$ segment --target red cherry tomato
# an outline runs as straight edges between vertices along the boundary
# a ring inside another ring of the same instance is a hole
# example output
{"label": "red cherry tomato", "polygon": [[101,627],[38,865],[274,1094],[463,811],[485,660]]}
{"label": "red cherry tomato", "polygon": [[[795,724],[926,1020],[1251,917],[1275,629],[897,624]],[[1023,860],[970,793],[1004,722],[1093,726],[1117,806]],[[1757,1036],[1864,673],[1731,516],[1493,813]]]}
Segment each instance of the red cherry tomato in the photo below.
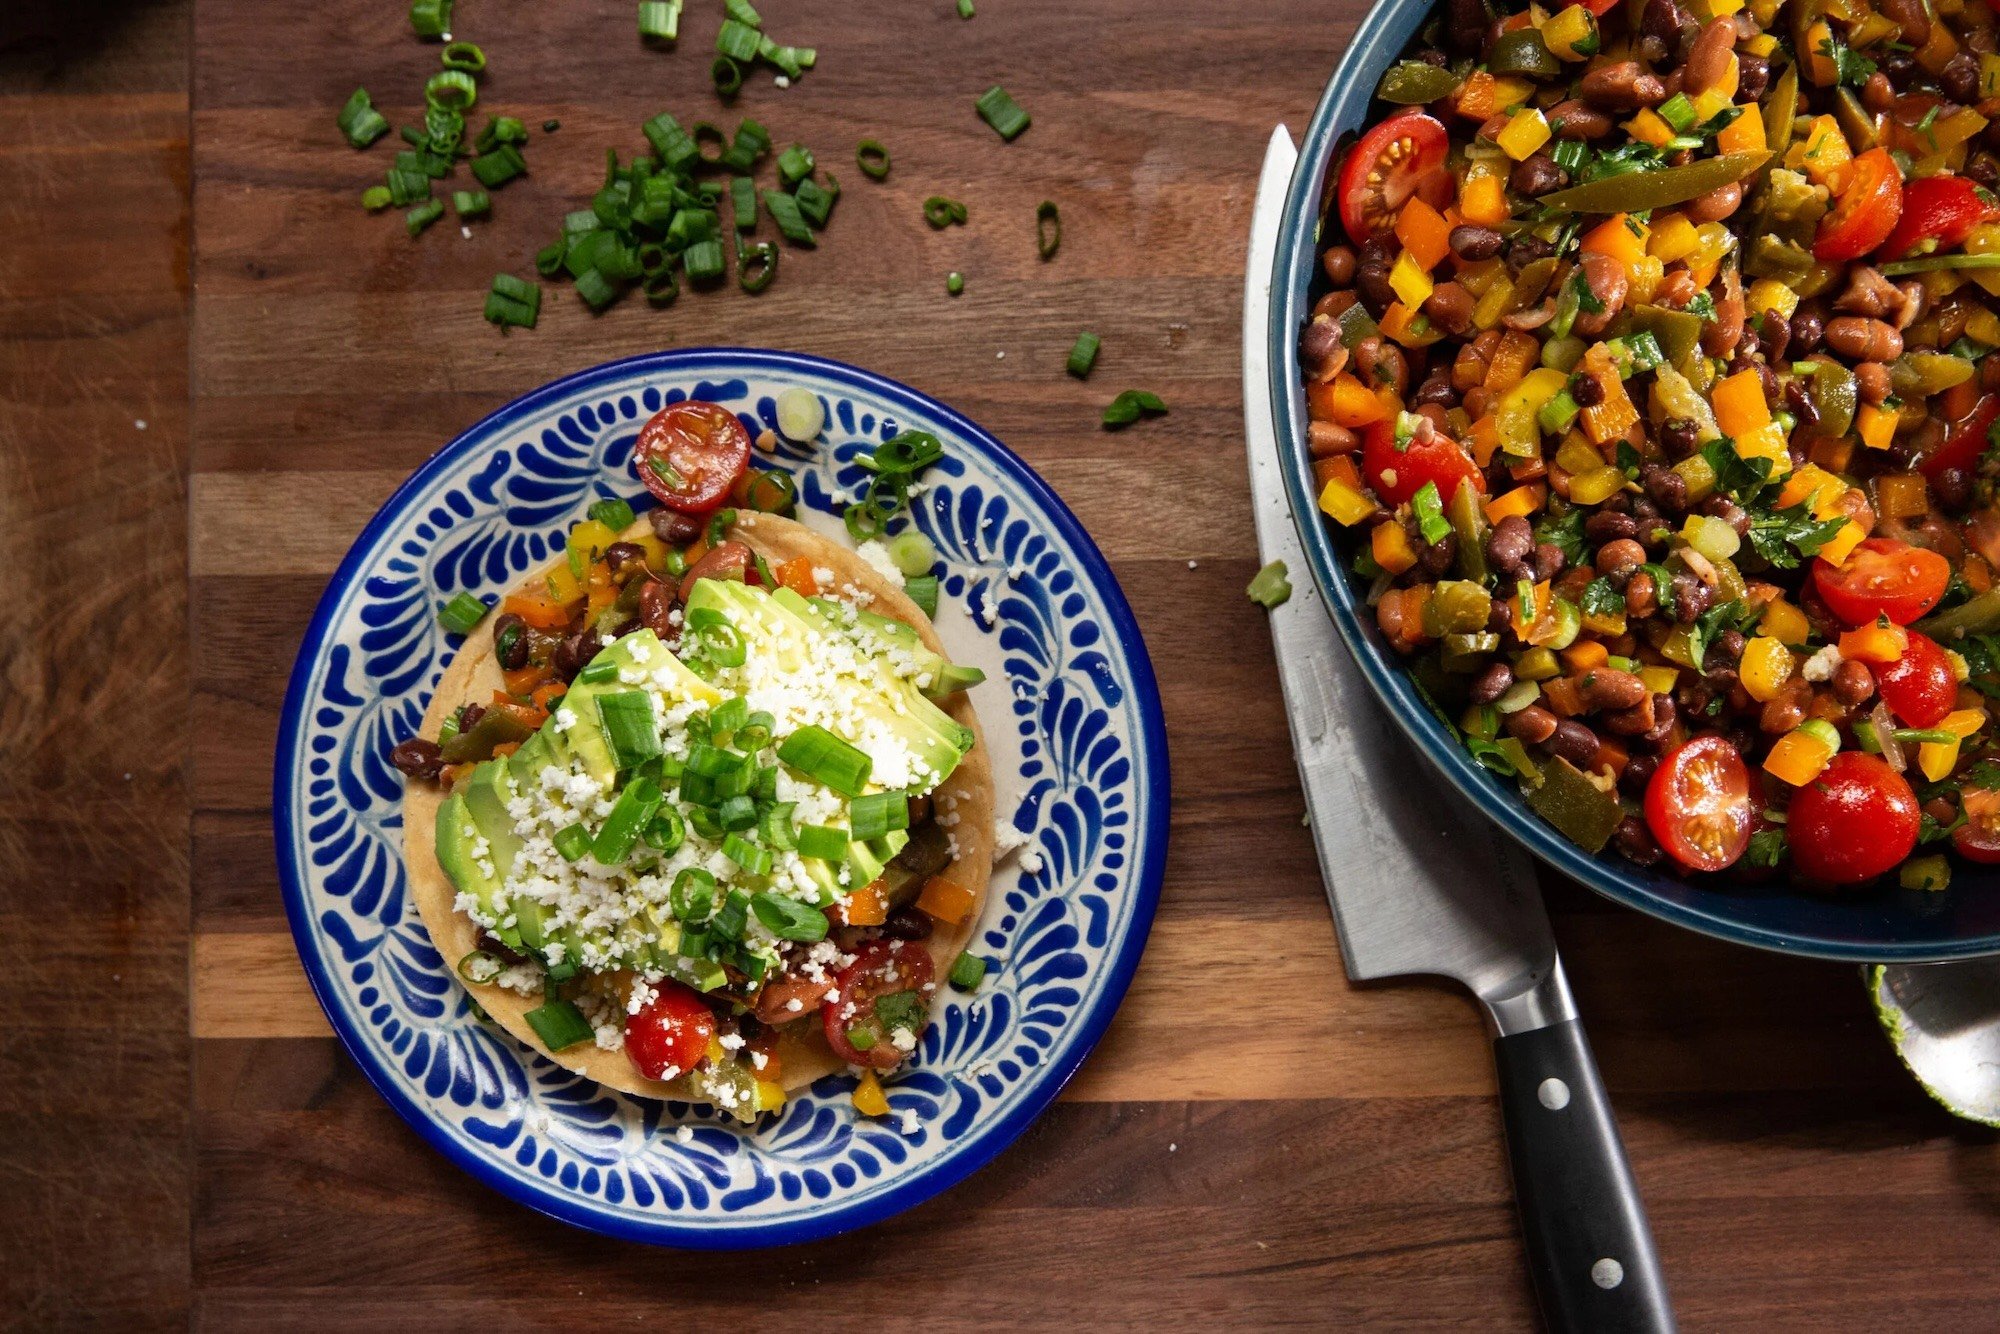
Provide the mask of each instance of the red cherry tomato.
{"label": "red cherry tomato", "polygon": [[1941,599],[1950,580],[1951,563],[1938,553],[1889,538],[1869,538],[1861,542],[1842,565],[1835,567],[1822,558],[1813,565],[1814,586],[1829,610],[1847,626],[1862,626],[1885,614],[1892,623],[1907,626],[1927,613]]}
{"label": "red cherry tomato", "polygon": [[1905,655],[1894,663],[1874,668],[1878,689],[1882,699],[1905,725],[1915,728],[1928,728],[1943,720],[1952,710],[1957,694],[1957,681],[1945,652],[1931,638],[1911,630]]}
{"label": "red cherry tomato", "polygon": [[669,405],[654,415],[640,430],[634,454],[634,468],[640,480],[663,505],[685,513],[703,514],[718,506],[747,467],[751,439],[735,415],[717,404],[691,400]]}
{"label": "red cherry tomato", "polygon": [[705,553],[688,568],[681,581],[679,595],[681,602],[687,602],[697,581],[704,579],[718,579],[739,582],[753,582],[753,558],[751,550],[743,543],[731,540],[723,542]]}
{"label": "red cherry tomato", "polygon": [[1367,480],[1380,497],[1391,505],[1407,502],[1428,482],[1436,483],[1441,501],[1449,503],[1460,481],[1469,479],[1477,492],[1485,493],[1486,485],[1481,471],[1461,446],[1441,435],[1422,443],[1413,442],[1403,450],[1396,449],[1394,422],[1377,422],[1364,428],[1363,465]]}
{"label": "red cherry tomato", "polygon": [[1947,252],[1960,246],[1973,227],[1991,218],[1994,211],[1971,180],[1960,176],[1939,175],[1913,180],[1903,187],[1901,217],[1877,252],[1877,258],[1892,260],[1905,256],[1926,240],[1934,240],[1933,252]]}
{"label": "red cherry tomato", "polygon": [[692,989],[672,981],[662,981],[654,999],[625,1022],[625,1051],[642,1076],[652,1080],[670,1079],[695,1067],[707,1054],[709,1043],[716,1031],[715,1015],[706,1002]]}
{"label": "red cherry tomato", "polygon": [[1848,179],[1832,210],[1820,221],[1813,248],[1814,257],[1829,263],[1849,261],[1867,255],[1887,239],[1901,217],[1903,192],[1900,170],[1886,148],[1874,148],[1859,155],[1848,169]]}
{"label": "red cherry tomato", "polygon": [[1971,470],[1989,445],[1988,432],[2000,415],[2000,394],[1984,394],[1977,400],[1971,413],[1950,427],[1944,442],[1936,451],[1918,463],[1919,470],[1929,478],[1934,478],[1947,469]]}
{"label": "red cherry tomato", "polygon": [[2000,864],[2000,792],[1969,787],[1961,794],[1966,819],[1951,835],[1954,849],[1969,860],[1985,864]]}
{"label": "red cherry tomato", "polygon": [[1414,194],[1442,210],[1449,202],[1454,186],[1446,165],[1449,135],[1440,121],[1414,108],[1391,117],[1367,131],[1346,155],[1337,183],[1340,215],[1349,239],[1358,245],[1376,233],[1390,229],[1404,204]]}
{"label": "red cherry tomato", "polygon": [[1594,15],[1600,18],[1618,4],[1620,0],[1576,0],[1580,5]]}
{"label": "red cherry tomato", "polygon": [[1712,872],[1722,870],[1739,860],[1748,844],[1757,807],[1751,796],[1750,774],[1736,746],[1719,736],[1707,735],[1694,738],[1664,756],[1647,787],[1644,804],[1647,822],[1661,848],[1678,864],[1690,870]]}
{"label": "red cherry tomato", "polygon": [[[876,1000],[897,995],[911,995],[920,1015],[927,1016],[930,1000],[935,991],[934,965],[926,948],[911,941],[877,940],[861,946],[854,960],[838,977],[836,988],[822,1006],[822,1020],[827,1043],[837,1057],[850,1064],[881,1070],[894,1069],[907,1055],[891,1041],[891,1029],[878,1014]],[[850,1031],[867,1033],[874,1041],[858,1048],[849,1036]],[[921,1022],[914,1036],[921,1037]]]}
{"label": "red cherry tomato", "polygon": [[1856,751],[1838,753],[1820,775],[1797,790],[1789,806],[1788,837],[1793,865],[1809,880],[1838,885],[1859,884],[1896,867],[1914,850],[1920,827],[1920,809],[1909,783],[1882,758]]}

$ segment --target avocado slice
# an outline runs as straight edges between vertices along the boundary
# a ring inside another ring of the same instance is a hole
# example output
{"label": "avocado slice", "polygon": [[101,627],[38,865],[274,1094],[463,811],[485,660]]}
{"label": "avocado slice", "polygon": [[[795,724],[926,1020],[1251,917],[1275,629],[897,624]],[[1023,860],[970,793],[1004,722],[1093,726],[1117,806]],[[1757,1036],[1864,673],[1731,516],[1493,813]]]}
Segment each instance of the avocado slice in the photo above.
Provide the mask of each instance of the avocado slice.
{"label": "avocado slice", "polygon": [[[501,906],[502,879],[482,866],[474,851],[475,841],[484,835],[469,808],[467,794],[455,791],[440,805],[435,824],[435,850],[440,866],[460,892],[471,895],[479,905],[482,914],[496,919],[504,916]],[[501,928],[493,933],[511,948],[519,947],[515,934]]]}
{"label": "avocado slice", "polygon": [[[927,681],[920,692],[934,703],[947,699],[951,694],[984,681],[985,673],[979,668],[955,664],[926,646],[915,628],[899,620],[824,598],[805,599],[791,589],[780,588],[772,593],[773,599],[828,633],[845,635],[887,673],[896,674],[883,653],[888,647],[909,656],[916,665],[916,676]],[[853,617],[851,629],[847,619]]]}
{"label": "avocado slice", "polygon": [[552,763],[558,767],[566,767],[568,755],[558,750],[559,742],[555,737],[554,724],[552,718],[524,743],[507,762],[509,773],[516,791],[533,793],[540,791],[540,776],[543,769]]}
{"label": "avocado slice", "polygon": [[522,844],[515,832],[507,806],[513,795],[513,786],[507,763],[503,760],[487,760],[475,768],[464,789],[465,811],[487,840],[492,864],[500,881],[504,882],[511,870]]}
{"label": "avocado slice", "polygon": [[[558,717],[566,710],[575,716],[572,725],[557,732],[587,773],[608,787],[616,781],[617,766],[596,705],[598,697],[640,689],[614,676],[599,684],[577,679],[557,707]],[[668,652],[651,630],[641,629],[609,644],[594,658],[591,667],[609,662],[620,671],[636,666],[654,676],[665,666],[672,681],[662,692],[669,700],[695,699],[710,705],[721,702],[722,695]]]}

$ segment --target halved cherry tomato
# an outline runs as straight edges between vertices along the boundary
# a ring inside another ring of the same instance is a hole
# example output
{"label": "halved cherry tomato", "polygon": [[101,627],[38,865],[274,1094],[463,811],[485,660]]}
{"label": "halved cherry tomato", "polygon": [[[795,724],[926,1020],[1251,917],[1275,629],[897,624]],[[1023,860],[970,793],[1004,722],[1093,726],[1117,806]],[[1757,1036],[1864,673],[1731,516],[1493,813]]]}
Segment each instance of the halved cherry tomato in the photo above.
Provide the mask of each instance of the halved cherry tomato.
{"label": "halved cherry tomato", "polygon": [[1899,865],[1914,850],[1920,827],[1920,809],[1908,781],[1880,757],[1856,751],[1837,753],[1820,775],[1797,790],[1789,806],[1788,839],[1794,867],[1808,879],[1834,885],[1853,885],[1873,878]]}
{"label": "halved cherry tomato", "polygon": [[1403,205],[1414,194],[1440,210],[1449,203],[1454,186],[1446,165],[1448,138],[1446,129],[1436,118],[1414,108],[1389,118],[1366,132],[1346,155],[1337,183],[1340,217],[1350,240],[1358,245],[1374,234],[1392,227]]}
{"label": "halved cherry tomato", "polygon": [[747,467],[751,438],[733,413],[714,403],[688,400],[661,408],[640,430],[634,454],[634,468],[640,480],[664,506],[687,513],[704,514],[718,506]]}
{"label": "halved cherry tomato", "polygon": [[1947,469],[1971,470],[1989,445],[1988,432],[2000,415],[2000,394],[1987,394],[1980,397],[1969,414],[1949,428],[1945,441],[1936,451],[1920,461],[1917,466],[1926,477],[1934,478]]}
{"label": "halved cherry tomato", "polygon": [[1620,0],[1576,0],[1579,4],[1594,15],[1600,18],[1618,4]]}
{"label": "halved cherry tomato", "polygon": [[1661,848],[1680,866],[1695,871],[1717,872],[1737,862],[1747,847],[1756,810],[1752,797],[1749,771],[1736,747],[1720,736],[1707,735],[1694,738],[1665,755],[1647,786],[1644,804],[1647,822]]}
{"label": "halved cherry tomato", "polygon": [[1953,848],[1969,860],[1985,864],[2000,864],[2000,791],[1977,788],[1966,788],[1961,795],[1965,820],[1952,834]]}
{"label": "halved cherry tomato", "polygon": [[687,603],[697,582],[703,579],[717,579],[739,582],[750,582],[753,556],[750,548],[741,542],[730,540],[710,549],[689,567],[681,580],[679,596],[682,603]]}
{"label": "halved cherry tomato", "polygon": [[1945,652],[1931,638],[1911,630],[1904,656],[1894,663],[1874,668],[1880,697],[1905,725],[1915,728],[1928,728],[1939,722],[1951,712],[1957,696],[1957,681]]}
{"label": "halved cherry tomato", "polygon": [[1927,240],[1935,241],[1930,252],[1947,252],[1960,246],[1973,227],[1993,217],[1994,211],[1971,180],[1963,176],[1940,175],[1916,179],[1903,187],[1900,219],[1876,253],[1878,258],[1892,260],[1905,256]]}
{"label": "halved cherry tomato", "polygon": [[1406,502],[1428,482],[1436,482],[1440,499],[1448,504],[1462,479],[1470,479],[1476,491],[1483,493],[1487,490],[1483,474],[1463,448],[1447,437],[1437,436],[1423,443],[1413,442],[1401,451],[1396,448],[1394,423],[1385,421],[1363,427],[1363,468],[1368,483],[1384,501],[1392,505]]}
{"label": "halved cherry tomato", "polygon": [[1847,626],[1862,626],[1885,614],[1894,624],[1908,625],[1929,612],[1942,597],[1950,580],[1951,563],[1940,554],[1890,538],[1867,538],[1858,545],[1842,565],[1835,567],[1822,558],[1815,561],[1813,572],[1815,588],[1830,611]]}
{"label": "halved cherry tomato", "polygon": [[1820,222],[1813,246],[1814,256],[1824,262],[1834,263],[1858,259],[1880,246],[1896,227],[1904,204],[1900,170],[1886,149],[1874,148],[1859,155],[1848,168],[1847,179],[1832,210]]}
{"label": "halved cherry tomato", "polygon": [[709,1043],[716,1033],[715,1013],[696,991],[671,980],[660,982],[654,999],[625,1021],[625,1051],[641,1075],[652,1080],[670,1079],[695,1067],[707,1054]]}
{"label": "halved cherry tomato", "polygon": [[[894,1069],[907,1054],[890,1039],[891,1030],[878,1013],[876,1001],[899,995],[910,995],[918,1015],[927,1017],[930,1000],[935,991],[934,966],[928,951],[915,941],[877,940],[861,946],[851,964],[839,974],[835,990],[822,1006],[822,1020],[827,1043],[837,1057],[850,1064],[881,1070]],[[874,1041],[858,1048],[849,1037],[850,1031],[866,1032]],[[922,1021],[912,1036],[921,1037]]]}

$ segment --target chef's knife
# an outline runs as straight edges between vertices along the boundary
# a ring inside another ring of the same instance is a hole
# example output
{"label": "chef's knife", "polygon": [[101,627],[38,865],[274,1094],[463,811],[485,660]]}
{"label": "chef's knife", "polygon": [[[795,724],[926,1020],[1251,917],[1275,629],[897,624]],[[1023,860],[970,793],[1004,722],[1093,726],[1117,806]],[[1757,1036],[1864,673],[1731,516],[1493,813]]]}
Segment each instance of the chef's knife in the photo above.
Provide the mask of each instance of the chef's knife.
{"label": "chef's knife", "polygon": [[1547,1321],[1556,1331],[1672,1331],[1675,1324],[1648,1224],[1599,1073],[1576,1014],[1529,858],[1456,792],[1422,769],[1345,649],[1314,585],[1283,485],[1269,384],[1269,316],[1274,251],[1284,196],[1298,155],[1282,125],[1270,140],[1253,213],[1244,328],[1246,428],[1255,520],[1263,562],[1284,561],[1295,590],[1270,616],[1274,647],[1315,842],[1347,972],[1355,981],[1425,973],[1456,979],[1477,995],[1492,1023],[1503,1120],[1533,1280]]}

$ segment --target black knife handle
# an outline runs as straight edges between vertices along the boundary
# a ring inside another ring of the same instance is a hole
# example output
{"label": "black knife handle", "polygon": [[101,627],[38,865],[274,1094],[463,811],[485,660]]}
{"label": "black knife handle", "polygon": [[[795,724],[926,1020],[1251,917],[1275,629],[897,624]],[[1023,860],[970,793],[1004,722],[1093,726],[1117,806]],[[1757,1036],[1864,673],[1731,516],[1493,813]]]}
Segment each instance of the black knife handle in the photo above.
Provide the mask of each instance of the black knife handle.
{"label": "black knife handle", "polygon": [[1547,1324],[1555,1334],[1671,1334],[1676,1326],[1649,1226],[1599,1074],[1580,1023],[1574,1019],[1497,1038],[1494,1043],[1503,1118],[1531,1272]]}

